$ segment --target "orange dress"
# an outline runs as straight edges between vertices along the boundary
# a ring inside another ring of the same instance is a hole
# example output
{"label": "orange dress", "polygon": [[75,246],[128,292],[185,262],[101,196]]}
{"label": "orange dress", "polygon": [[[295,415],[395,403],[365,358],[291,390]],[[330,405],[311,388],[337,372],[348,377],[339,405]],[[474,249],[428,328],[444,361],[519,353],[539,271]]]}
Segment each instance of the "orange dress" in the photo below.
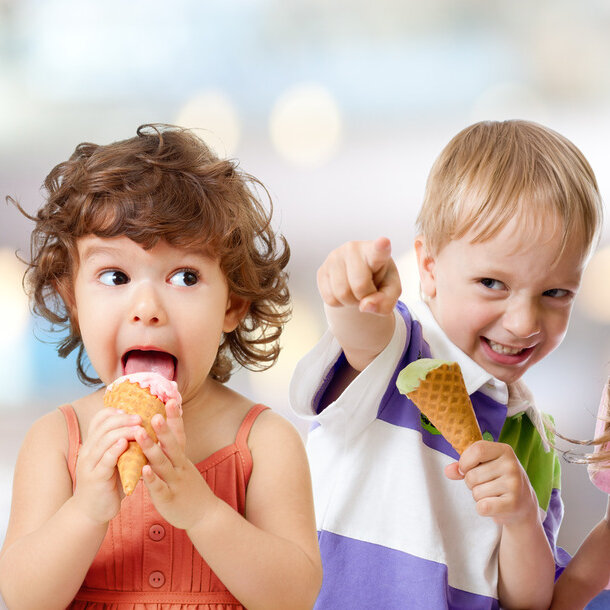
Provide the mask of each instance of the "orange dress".
{"label": "orange dress", "polygon": [[[162,518],[153,505],[145,485],[139,484],[131,495],[123,499],[120,512],[110,523],[104,540],[86,576],[81,588],[68,608],[78,610],[239,610],[243,608],[213,572],[194,547],[184,530],[175,528]],[[196,466],[214,493],[241,514],[245,513],[246,489],[252,469],[252,457],[247,445],[248,434],[257,416],[268,407],[256,404],[248,413],[240,426],[234,443],[217,451]],[[69,437],[68,467],[74,483],[76,462],[81,440],[77,417],[70,404],[60,407],[66,419]]]}

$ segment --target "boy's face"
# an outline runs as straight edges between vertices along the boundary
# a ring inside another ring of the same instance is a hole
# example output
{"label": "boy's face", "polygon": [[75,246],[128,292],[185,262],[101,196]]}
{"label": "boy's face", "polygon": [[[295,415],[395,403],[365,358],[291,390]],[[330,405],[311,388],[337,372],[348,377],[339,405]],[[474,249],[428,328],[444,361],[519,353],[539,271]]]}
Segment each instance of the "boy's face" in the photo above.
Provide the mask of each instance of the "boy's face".
{"label": "boy's face", "polygon": [[421,237],[416,240],[422,291],[436,320],[454,344],[492,375],[507,383],[515,382],[534,364],[554,350],[562,340],[566,331],[575,295],[579,287],[586,259],[582,246],[576,238],[559,256],[561,226],[555,228],[552,222],[531,240],[516,219],[512,219],[501,232],[484,242],[471,243],[472,233],[450,242],[435,255],[428,253]]}
{"label": "boy's face", "polygon": [[233,331],[247,308],[247,302],[230,295],[226,280],[217,260],[209,258],[199,251],[174,247],[162,240],[149,250],[145,250],[127,237],[105,238],[86,236],[78,240],[79,265],[74,280],[74,304],[71,312],[78,323],[88,357],[99,376],[106,385],[124,373],[139,370],[156,370],[176,381],[185,402],[204,385],[216,356],[222,333]]}

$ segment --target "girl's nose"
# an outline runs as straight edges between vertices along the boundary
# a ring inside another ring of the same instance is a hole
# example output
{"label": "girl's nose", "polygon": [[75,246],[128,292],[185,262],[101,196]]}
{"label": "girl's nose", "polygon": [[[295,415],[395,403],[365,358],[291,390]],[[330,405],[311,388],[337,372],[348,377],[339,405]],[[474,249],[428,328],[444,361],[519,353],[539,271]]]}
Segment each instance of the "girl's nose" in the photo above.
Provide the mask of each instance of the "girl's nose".
{"label": "girl's nose", "polygon": [[134,323],[141,323],[147,325],[159,325],[164,324],[167,320],[167,315],[161,299],[158,294],[156,289],[148,282],[144,282],[134,287],[134,291],[129,313],[130,321]]}
{"label": "girl's nose", "polygon": [[537,304],[529,300],[520,300],[510,304],[505,313],[503,319],[504,326],[510,333],[519,338],[528,338],[534,336],[540,332],[540,325]]}

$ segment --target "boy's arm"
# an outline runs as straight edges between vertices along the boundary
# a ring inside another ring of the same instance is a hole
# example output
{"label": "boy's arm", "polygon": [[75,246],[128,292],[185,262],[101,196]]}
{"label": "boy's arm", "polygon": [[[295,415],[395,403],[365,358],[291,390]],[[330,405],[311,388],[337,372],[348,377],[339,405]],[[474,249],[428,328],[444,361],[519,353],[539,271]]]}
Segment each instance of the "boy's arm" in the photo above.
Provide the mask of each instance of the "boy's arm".
{"label": "boy's arm", "polygon": [[551,598],[555,572],[555,562],[539,516],[531,515],[529,518],[517,523],[503,524],[499,552],[499,571],[498,594],[503,608],[507,609],[516,608],[547,609]]}
{"label": "boy's arm", "polygon": [[400,278],[395,264],[391,257],[391,243],[386,237],[371,241],[349,242],[331,252],[318,271],[317,277],[320,294],[325,304],[325,311],[330,330],[342,348],[349,366],[347,371],[339,372],[325,395],[339,394],[359,372],[363,370],[388,344],[393,334],[395,321],[393,310],[401,291]]}
{"label": "boy's arm", "polygon": [[504,609],[521,608],[546,610],[551,602],[555,571],[554,558],[540,518],[538,500],[525,471],[519,462],[511,446],[502,442],[478,441],[465,450],[458,461],[446,466],[445,473],[451,480],[463,479],[472,493],[478,514],[492,518],[501,528],[498,563],[499,567],[498,594],[501,605]]}
{"label": "boy's arm", "polygon": [[555,586],[551,610],[570,610],[583,608],[588,602],[605,588],[610,580],[610,498],[609,498],[606,515],[589,534],[557,581]]}

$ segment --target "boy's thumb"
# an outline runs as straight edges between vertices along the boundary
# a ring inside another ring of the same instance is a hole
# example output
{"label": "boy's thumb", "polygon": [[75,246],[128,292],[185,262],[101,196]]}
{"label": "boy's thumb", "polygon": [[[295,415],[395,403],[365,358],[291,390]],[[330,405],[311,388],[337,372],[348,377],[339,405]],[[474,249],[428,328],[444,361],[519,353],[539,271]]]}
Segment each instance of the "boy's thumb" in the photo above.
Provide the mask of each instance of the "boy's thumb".
{"label": "boy's thumb", "polygon": [[460,472],[459,467],[459,462],[453,462],[445,467],[445,476],[451,480],[464,480],[464,475]]}

